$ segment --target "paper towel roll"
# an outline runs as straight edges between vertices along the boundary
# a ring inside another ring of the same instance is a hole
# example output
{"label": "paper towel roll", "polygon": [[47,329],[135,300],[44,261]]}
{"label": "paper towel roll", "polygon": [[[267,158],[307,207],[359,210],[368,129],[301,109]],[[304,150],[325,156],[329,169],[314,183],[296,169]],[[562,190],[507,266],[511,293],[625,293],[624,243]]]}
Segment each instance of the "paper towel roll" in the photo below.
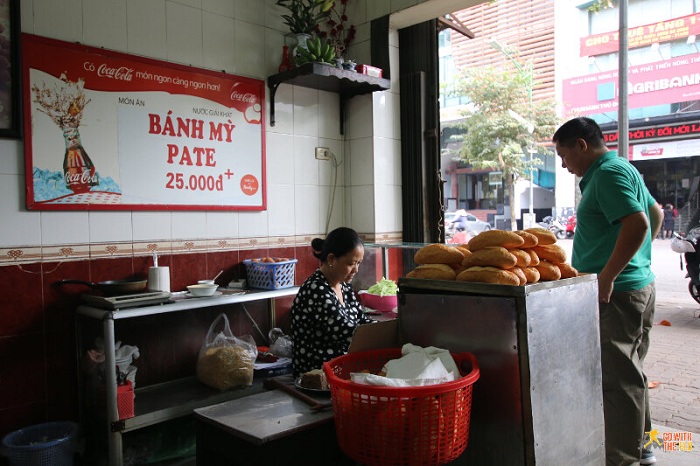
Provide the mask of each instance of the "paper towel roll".
{"label": "paper towel roll", "polygon": [[148,277],[148,290],[153,291],[159,291],[170,292],[170,276],[169,267],[160,266],[158,267],[150,267]]}

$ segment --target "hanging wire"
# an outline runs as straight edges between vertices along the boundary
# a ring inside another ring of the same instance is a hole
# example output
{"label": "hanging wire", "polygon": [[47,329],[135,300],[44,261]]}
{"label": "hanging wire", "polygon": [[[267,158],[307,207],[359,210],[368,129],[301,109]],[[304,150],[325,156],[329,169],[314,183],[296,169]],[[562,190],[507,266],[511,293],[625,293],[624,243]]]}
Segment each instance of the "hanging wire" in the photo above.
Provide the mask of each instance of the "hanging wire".
{"label": "hanging wire", "polygon": [[329,151],[328,153],[331,159],[334,171],[333,188],[332,186],[331,196],[328,208],[325,230],[326,234],[330,233],[329,232],[329,227],[331,219],[334,203],[335,196],[337,185],[338,168],[342,163],[338,163],[336,158],[334,154]]}

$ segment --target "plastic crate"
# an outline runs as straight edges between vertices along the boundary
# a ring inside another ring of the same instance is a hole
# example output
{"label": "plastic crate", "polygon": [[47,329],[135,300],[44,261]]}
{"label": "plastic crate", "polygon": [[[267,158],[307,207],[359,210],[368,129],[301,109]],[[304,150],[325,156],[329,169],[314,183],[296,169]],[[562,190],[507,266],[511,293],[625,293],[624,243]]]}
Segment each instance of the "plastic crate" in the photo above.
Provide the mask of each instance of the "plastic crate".
{"label": "plastic crate", "polygon": [[77,445],[78,424],[71,422],[50,422],[20,429],[5,436],[2,443],[10,466],[72,466]]}
{"label": "plastic crate", "polygon": [[[340,448],[354,460],[366,466],[441,465],[457,459],[464,451],[468,442],[473,384],[478,380],[480,374],[476,358],[472,353],[451,354],[464,376],[454,381],[435,385],[401,388],[366,385],[349,381],[350,373],[366,370],[376,374],[388,360],[401,357],[401,350],[397,348],[353,353],[338,357],[324,364],[323,368],[330,386],[337,437]],[[469,368],[465,374],[465,362]]]}
{"label": "plastic crate", "polygon": [[251,288],[270,290],[289,288],[294,286],[296,258],[285,261],[275,262],[263,262],[259,260],[248,259],[243,261],[246,267],[247,284]]}

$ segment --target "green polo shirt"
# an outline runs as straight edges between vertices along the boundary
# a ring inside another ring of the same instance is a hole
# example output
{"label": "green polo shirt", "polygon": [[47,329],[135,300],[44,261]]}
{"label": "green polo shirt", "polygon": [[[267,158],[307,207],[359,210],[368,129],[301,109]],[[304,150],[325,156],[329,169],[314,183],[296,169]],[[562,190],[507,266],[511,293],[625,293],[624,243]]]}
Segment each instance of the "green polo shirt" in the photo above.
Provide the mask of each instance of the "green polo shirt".
{"label": "green polo shirt", "polygon": [[[617,151],[608,151],[594,162],[584,175],[579,184],[582,197],[577,209],[577,225],[573,244],[572,265],[580,271],[590,273],[600,273],[611,255],[621,229],[620,219],[635,212],[644,212],[649,219],[649,209],[656,202],[650,194],[637,170],[625,159],[617,156]],[[629,291],[641,289],[651,283],[656,278],[651,269],[651,231],[649,231],[641,247],[615,281],[613,291]]]}

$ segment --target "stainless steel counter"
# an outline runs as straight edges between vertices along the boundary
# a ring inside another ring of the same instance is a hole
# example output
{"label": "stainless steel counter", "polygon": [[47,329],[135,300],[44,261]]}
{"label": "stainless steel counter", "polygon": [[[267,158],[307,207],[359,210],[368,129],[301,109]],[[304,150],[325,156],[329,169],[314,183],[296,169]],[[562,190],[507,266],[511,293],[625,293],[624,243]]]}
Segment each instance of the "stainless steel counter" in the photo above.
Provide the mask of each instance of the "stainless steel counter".
{"label": "stainless steel counter", "polygon": [[424,346],[434,345],[454,352],[469,351],[476,355],[481,368],[481,379],[474,384],[470,437],[467,451],[453,464],[486,465],[604,465],[604,431],[596,275],[585,275],[576,278],[523,286],[510,286],[401,278],[399,282],[399,331],[402,341]]}

